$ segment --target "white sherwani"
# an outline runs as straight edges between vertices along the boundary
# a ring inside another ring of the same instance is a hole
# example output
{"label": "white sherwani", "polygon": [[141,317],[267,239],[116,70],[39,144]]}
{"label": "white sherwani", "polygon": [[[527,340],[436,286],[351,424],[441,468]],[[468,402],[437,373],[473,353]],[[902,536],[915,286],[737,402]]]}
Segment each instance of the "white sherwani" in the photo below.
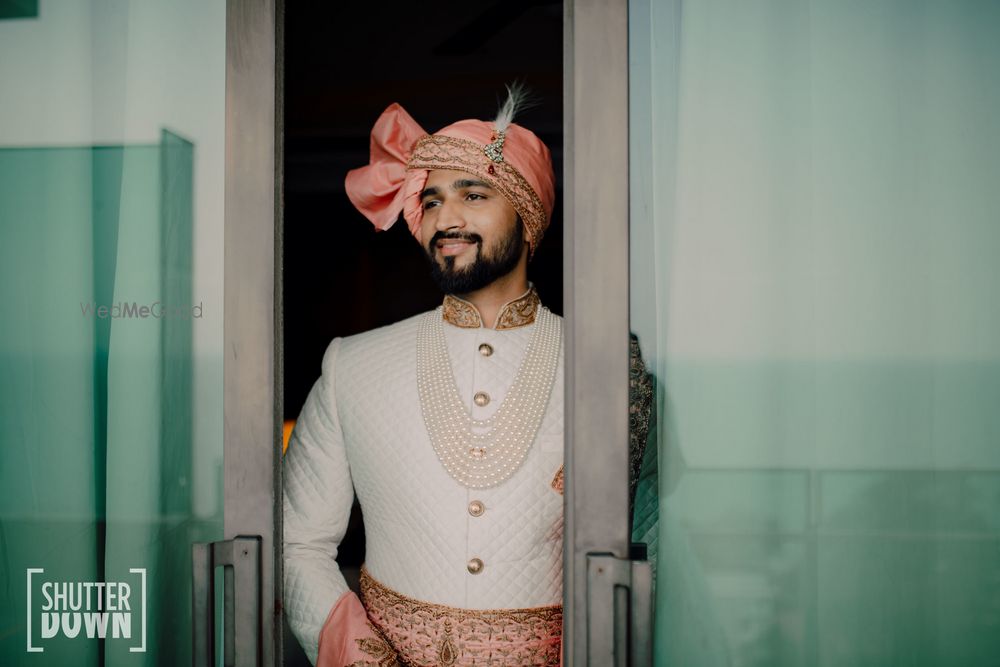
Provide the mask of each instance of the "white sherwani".
{"label": "white sherwani", "polygon": [[[322,375],[311,390],[295,428],[284,461],[284,527],[285,607],[291,627],[310,658],[315,663],[319,633],[333,605],[349,589],[336,564],[337,550],[347,526],[354,493],[358,494],[366,530],[366,570],[375,580],[398,593],[420,601],[473,610],[523,608],[561,604],[562,567],[563,352],[560,348],[556,377],[541,426],[523,465],[510,479],[491,489],[467,489],[450,476],[435,454],[424,425],[416,379],[417,329],[422,314],[380,329],[332,341],[323,358]],[[538,297],[532,291],[504,307],[498,322],[506,318],[511,328],[494,329],[477,326],[478,314],[470,303],[446,297],[445,338],[456,385],[474,419],[487,419],[501,406],[521,363],[535,326],[533,309],[526,311],[524,299]],[[480,392],[489,396],[484,406],[472,399]]]}

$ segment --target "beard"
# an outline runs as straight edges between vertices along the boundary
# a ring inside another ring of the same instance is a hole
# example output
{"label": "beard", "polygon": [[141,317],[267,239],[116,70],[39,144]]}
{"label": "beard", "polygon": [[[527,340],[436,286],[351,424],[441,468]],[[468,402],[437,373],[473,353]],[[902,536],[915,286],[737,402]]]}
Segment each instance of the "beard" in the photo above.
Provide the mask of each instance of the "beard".
{"label": "beard", "polygon": [[[476,234],[471,234],[436,232],[425,249],[431,265],[431,276],[438,286],[445,294],[466,294],[483,288],[513,271],[520,259],[525,242],[522,224],[518,216],[517,223],[509,234],[500,240],[494,251],[487,256],[483,254],[483,238]],[[455,256],[445,256],[443,265],[435,259],[436,243],[443,239],[462,239],[476,243],[476,258],[468,265],[459,269],[455,268]]]}

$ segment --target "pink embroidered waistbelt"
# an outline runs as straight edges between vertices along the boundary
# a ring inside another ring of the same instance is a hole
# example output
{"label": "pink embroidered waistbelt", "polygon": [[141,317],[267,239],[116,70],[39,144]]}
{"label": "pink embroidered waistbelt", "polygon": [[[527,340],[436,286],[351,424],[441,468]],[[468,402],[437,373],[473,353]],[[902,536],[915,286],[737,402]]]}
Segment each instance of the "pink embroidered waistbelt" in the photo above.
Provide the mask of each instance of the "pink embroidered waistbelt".
{"label": "pink embroidered waistbelt", "polygon": [[369,617],[390,642],[404,663],[415,667],[516,666],[558,666],[560,662],[560,647],[562,628],[562,605],[520,609],[470,610],[423,602],[400,594],[378,582],[362,567],[361,576],[361,598]]}

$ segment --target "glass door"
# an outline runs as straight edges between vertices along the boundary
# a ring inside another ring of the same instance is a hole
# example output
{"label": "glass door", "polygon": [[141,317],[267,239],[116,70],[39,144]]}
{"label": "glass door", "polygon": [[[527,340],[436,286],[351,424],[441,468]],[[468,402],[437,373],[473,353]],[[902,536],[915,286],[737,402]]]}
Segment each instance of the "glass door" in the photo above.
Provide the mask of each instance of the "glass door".
{"label": "glass door", "polygon": [[630,0],[630,323],[640,340],[656,382],[654,446],[661,466],[658,484],[644,491],[658,514],[655,655],[657,665],[996,665],[1000,649],[1000,304],[995,293],[1000,281],[1000,194],[1000,48],[996,36],[1000,5],[975,2],[773,2]]}
{"label": "glass door", "polygon": [[[0,533],[0,662],[4,665],[190,665],[197,645],[192,633],[192,543],[220,543],[238,535],[251,535],[260,548],[260,568],[251,581],[261,614],[249,631],[257,645],[238,664],[261,664],[274,656],[273,575],[273,459],[278,456],[272,369],[274,270],[260,258],[274,259],[275,9],[271,2],[227,10],[226,2],[28,2],[0,2],[0,283]],[[224,569],[202,571],[210,598],[204,609],[217,630],[218,661],[233,664],[226,637],[242,637],[241,592],[226,616]]]}

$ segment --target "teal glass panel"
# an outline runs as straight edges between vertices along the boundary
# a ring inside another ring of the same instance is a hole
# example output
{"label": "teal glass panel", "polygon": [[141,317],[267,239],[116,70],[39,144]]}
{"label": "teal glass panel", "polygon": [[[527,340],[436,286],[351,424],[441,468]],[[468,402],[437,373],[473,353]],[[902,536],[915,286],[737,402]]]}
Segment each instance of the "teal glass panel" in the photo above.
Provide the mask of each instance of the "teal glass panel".
{"label": "teal glass panel", "polygon": [[840,2],[701,0],[630,0],[631,324],[655,378],[657,423],[636,505],[635,539],[656,543],[656,664],[768,666],[1000,665],[1000,303],[995,294],[1000,281],[1000,80],[999,4],[991,3]]}
{"label": "teal glass panel", "polygon": [[36,18],[38,15],[38,0],[0,0],[0,20],[7,19],[17,19]]}
{"label": "teal glass panel", "polygon": [[[0,514],[5,560],[0,648],[4,664],[182,664],[190,659],[190,544],[221,534],[221,516],[195,517],[191,509],[192,421],[192,211],[193,145],[166,131],[159,145],[0,149],[0,300],[10,312],[0,335],[0,419],[3,455],[0,470]],[[43,642],[35,625],[33,643],[45,648],[37,663],[27,651],[27,568],[40,568],[60,581],[131,580],[129,568],[146,569],[146,614],[133,614],[135,642],[101,642],[61,636]],[[141,643],[141,621],[145,621],[145,656],[128,651]],[[151,309],[147,316],[127,314],[132,304]],[[96,307],[110,307],[109,317],[98,317]]]}

